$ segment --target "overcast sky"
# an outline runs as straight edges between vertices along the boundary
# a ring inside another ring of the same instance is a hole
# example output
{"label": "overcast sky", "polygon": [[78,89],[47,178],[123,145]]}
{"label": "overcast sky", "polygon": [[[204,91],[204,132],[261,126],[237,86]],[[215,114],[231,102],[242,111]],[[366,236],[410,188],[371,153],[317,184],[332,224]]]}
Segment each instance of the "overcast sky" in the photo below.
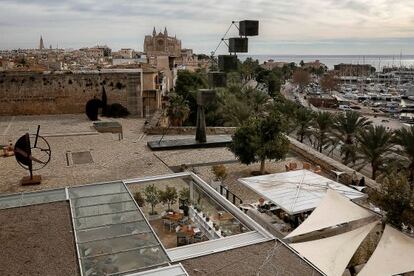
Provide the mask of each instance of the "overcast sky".
{"label": "overcast sky", "polygon": [[[144,35],[151,34],[154,25],[159,32],[166,25],[170,35],[176,34],[185,48],[192,48],[199,53],[208,53],[213,50],[232,20],[251,19],[260,20],[260,33],[258,37],[252,37],[249,44],[250,54],[400,54],[414,54],[414,0],[221,0],[61,0],[0,0],[0,48],[38,48],[39,38],[42,34],[46,45],[68,48],[77,48],[99,44],[105,44],[114,49],[126,47],[142,50]],[[234,28],[230,34],[236,35],[238,31]]]}

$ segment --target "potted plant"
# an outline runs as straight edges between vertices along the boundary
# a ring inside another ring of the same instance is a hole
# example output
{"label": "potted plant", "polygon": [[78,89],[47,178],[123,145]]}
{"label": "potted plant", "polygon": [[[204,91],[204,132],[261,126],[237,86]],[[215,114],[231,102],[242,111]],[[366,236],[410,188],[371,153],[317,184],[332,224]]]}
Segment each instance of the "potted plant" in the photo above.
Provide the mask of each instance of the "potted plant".
{"label": "potted plant", "polygon": [[154,208],[160,201],[159,190],[156,188],[154,184],[148,186],[144,189],[145,201],[148,202],[151,206],[151,210],[149,214],[150,215],[156,215],[157,213],[154,209]]}
{"label": "potted plant", "polygon": [[188,211],[189,207],[188,206],[190,203],[190,189],[188,188],[183,188],[179,193],[179,200],[180,204],[179,208],[184,211],[184,216],[188,216]]}
{"label": "potted plant", "polygon": [[225,166],[221,164],[222,165],[215,165],[212,167],[212,171],[215,176],[215,177],[211,184],[212,184],[213,188],[218,189],[220,185],[222,185],[224,180],[227,176],[227,171]]}
{"label": "potted plant", "polygon": [[177,202],[178,195],[177,191],[175,187],[166,186],[166,188],[164,191],[160,191],[159,193],[160,197],[160,200],[164,205],[167,204],[167,211],[172,211],[171,205]]}
{"label": "potted plant", "polygon": [[135,192],[134,194],[134,198],[137,203],[139,207],[144,207],[145,205],[145,200],[141,192],[137,191],[139,192]]}

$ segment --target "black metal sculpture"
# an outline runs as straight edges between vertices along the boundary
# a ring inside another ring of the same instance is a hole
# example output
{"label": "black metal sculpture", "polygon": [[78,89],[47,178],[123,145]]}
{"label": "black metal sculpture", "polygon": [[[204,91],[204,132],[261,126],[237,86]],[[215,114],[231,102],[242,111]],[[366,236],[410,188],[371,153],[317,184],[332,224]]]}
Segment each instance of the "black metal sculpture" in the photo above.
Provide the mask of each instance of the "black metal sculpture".
{"label": "black metal sculpture", "polygon": [[23,167],[24,169],[29,170],[30,176],[23,177],[21,181],[22,185],[26,185],[41,184],[41,175],[33,175],[33,171],[35,171],[43,168],[50,162],[51,156],[51,149],[49,144],[45,138],[39,135],[40,130],[40,126],[39,124],[36,134],[31,134],[27,133],[19,138],[16,142],[14,148],[15,157],[19,165]]}
{"label": "black metal sculpture", "polygon": [[95,98],[93,99],[88,101],[86,105],[86,109],[85,111],[88,118],[92,121],[97,121],[98,119],[99,108],[102,108],[103,105],[101,100]]}

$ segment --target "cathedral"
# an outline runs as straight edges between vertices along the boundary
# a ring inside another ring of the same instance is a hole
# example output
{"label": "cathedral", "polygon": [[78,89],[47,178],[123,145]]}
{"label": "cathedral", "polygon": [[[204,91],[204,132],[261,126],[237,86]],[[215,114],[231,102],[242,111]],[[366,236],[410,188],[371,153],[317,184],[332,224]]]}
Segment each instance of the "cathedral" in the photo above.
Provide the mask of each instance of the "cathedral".
{"label": "cathedral", "polygon": [[161,56],[172,56],[177,57],[181,56],[181,41],[176,38],[177,37],[172,37],[168,36],[167,28],[164,29],[164,33],[160,32],[157,34],[154,26],[152,36],[150,35],[145,36],[144,45],[144,51],[148,57]]}

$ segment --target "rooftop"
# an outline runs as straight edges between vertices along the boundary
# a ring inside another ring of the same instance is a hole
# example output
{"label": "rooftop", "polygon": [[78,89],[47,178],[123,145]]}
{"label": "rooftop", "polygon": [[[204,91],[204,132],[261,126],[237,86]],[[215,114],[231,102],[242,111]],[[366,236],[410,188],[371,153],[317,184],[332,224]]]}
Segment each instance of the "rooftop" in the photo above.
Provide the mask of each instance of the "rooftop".
{"label": "rooftop", "polygon": [[52,203],[32,205],[24,207],[7,209],[0,209],[0,242],[1,246],[0,269],[0,275],[57,275],[66,276],[80,275],[76,254],[70,211],[68,202],[61,201]]}
{"label": "rooftop", "polygon": [[[265,260],[266,252],[272,248],[274,237],[236,207],[224,198],[200,178],[190,172],[132,179],[42,191],[5,195],[0,197],[0,219],[6,221],[1,226],[14,232],[0,231],[9,234],[0,236],[6,240],[27,240],[26,236],[34,237],[31,248],[41,248],[35,252],[15,246],[20,246],[19,242],[12,242],[9,250],[11,254],[1,255],[0,263],[4,263],[3,269],[11,260],[20,267],[19,257],[26,254],[28,258],[33,258],[40,251],[45,255],[31,267],[27,274],[36,274],[37,269],[45,269],[39,274],[46,275],[56,275],[53,269],[59,269],[59,273],[65,275],[77,275],[72,271],[80,266],[80,275],[109,275],[123,273],[142,273],[152,275],[159,272],[168,275],[185,275],[182,266],[166,266],[166,265],[196,258],[202,263],[211,258],[221,258],[218,252],[223,252],[234,263],[240,255],[251,256],[252,267],[258,266],[261,261]],[[212,208],[219,208],[220,212],[228,213],[245,231],[239,232],[222,224],[220,233],[209,227],[203,229],[203,219],[200,214],[196,224],[207,237],[214,232],[209,239],[201,242],[173,248],[165,249],[163,242],[153,229],[143,209],[134,200],[130,190],[143,185],[166,181],[171,184],[178,180],[194,186],[195,196],[203,192],[209,199],[201,205],[205,212],[209,212],[211,219],[215,219]],[[303,266],[304,271],[312,271],[312,267],[279,241],[274,258],[285,258],[286,253],[293,260],[279,265],[284,272],[298,266]],[[263,264],[263,271],[274,271],[271,264]],[[49,260],[47,265],[38,267],[44,260]],[[64,271],[59,267],[64,265],[69,272]],[[15,255],[14,260],[7,257]],[[191,262],[185,264],[191,268]],[[192,271],[189,275],[198,275]],[[258,246],[264,243],[264,247]],[[227,275],[226,270],[222,271]]]}
{"label": "rooftop", "polygon": [[325,195],[328,189],[333,189],[351,199],[365,198],[366,195],[356,190],[313,172],[305,169],[280,173],[239,179],[240,182],[260,194],[264,197],[281,207],[283,210],[291,215],[297,214],[312,210],[316,207]]}

